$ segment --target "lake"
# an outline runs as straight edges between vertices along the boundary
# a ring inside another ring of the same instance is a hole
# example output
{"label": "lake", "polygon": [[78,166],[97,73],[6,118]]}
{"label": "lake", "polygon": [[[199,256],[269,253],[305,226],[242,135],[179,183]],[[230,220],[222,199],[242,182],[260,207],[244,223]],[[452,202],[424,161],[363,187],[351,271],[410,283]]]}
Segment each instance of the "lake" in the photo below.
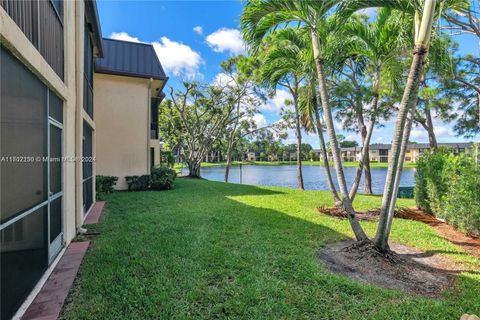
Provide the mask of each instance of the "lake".
{"label": "lake", "polygon": [[[236,183],[240,183],[259,186],[280,186],[284,187],[297,188],[296,165],[273,165],[269,166],[253,165],[243,165],[241,172],[242,178],[240,182],[240,166],[232,166],[230,170],[229,182]],[[303,166],[303,173],[305,189],[310,190],[328,190],[328,186],[323,166]],[[375,194],[382,194],[387,173],[387,169],[379,168],[371,169],[372,179],[372,189]],[[213,166],[209,167],[201,168],[201,176],[206,179],[216,181],[223,181],[224,178],[225,166]],[[414,186],[414,168],[404,168],[402,174],[400,182],[400,186]],[[344,170],[348,186],[353,182],[357,168],[347,167]],[[363,192],[363,174],[362,181],[359,188],[359,193]],[[188,168],[182,168],[182,174],[188,174]],[[335,170],[331,168],[335,184],[336,182]]]}

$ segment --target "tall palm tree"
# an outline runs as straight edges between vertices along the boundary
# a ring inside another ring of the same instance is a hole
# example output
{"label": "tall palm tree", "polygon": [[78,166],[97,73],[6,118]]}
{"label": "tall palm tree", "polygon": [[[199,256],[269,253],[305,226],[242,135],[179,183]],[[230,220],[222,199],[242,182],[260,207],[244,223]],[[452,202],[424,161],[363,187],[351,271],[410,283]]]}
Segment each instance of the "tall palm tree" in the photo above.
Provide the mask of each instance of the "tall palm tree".
{"label": "tall palm tree", "polygon": [[304,29],[310,34],[310,40],[312,44],[312,51],[316,67],[317,77],[322,108],[326,127],[330,142],[335,170],[340,189],[342,205],[346,212],[351,226],[357,240],[364,240],[368,239],[357,219],[349,195],[342,165],[339,147],[335,131],[333,118],[327,89],[323,55],[327,42],[332,40],[332,30],[339,25],[331,22],[330,14],[339,5],[339,0],[308,1],[286,0],[249,0],[246,4],[241,20],[244,37],[253,50],[258,49],[260,41],[274,29],[283,27],[291,23],[296,23],[297,27]]}
{"label": "tall palm tree", "polygon": [[300,41],[300,35],[296,34],[294,29],[281,29],[269,35],[262,43],[262,49],[258,56],[262,63],[258,74],[262,82],[274,90],[279,86],[285,88],[291,94],[293,103],[296,141],[296,152],[297,172],[298,188],[304,191],[304,185],[302,167],[302,155],[301,151],[302,141],[301,123],[299,105],[299,92],[301,83],[304,78],[304,57],[306,53],[302,46],[292,45],[292,40]]}
{"label": "tall palm tree", "polygon": [[323,168],[327,180],[327,184],[332,195],[333,200],[337,206],[341,206],[341,201],[335,186],[332,176],[328,158],[327,149],[323,133],[324,127],[319,108],[319,102],[320,100],[318,96],[316,75],[314,62],[312,54],[310,36],[304,30],[288,28],[278,32],[278,37],[282,39],[282,45],[290,48],[294,48],[296,52],[300,53],[297,58],[302,60],[297,60],[297,66],[302,69],[301,72],[304,76],[304,82],[299,92],[299,110],[302,126],[307,132],[314,132],[318,134],[320,148],[323,160]]}
{"label": "tall palm tree", "polygon": [[323,168],[327,180],[327,184],[331,193],[336,206],[341,206],[341,201],[332,178],[328,157],[328,153],[323,133],[324,129],[324,126],[322,122],[322,117],[319,110],[319,100],[316,82],[316,78],[309,75],[307,77],[305,85],[301,88],[299,102],[299,107],[302,118],[302,126],[308,131],[314,132],[318,134],[321,155],[323,159]]}
{"label": "tall palm tree", "polygon": [[408,47],[409,40],[405,17],[390,8],[382,8],[378,10],[376,20],[370,23],[353,17],[345,26],[345,33],[352,37],[348,50],[358,58],[362,58],[368,62],[364,70],[371,75],[371,84],[372,100],[370,104],[370,121],[368,127],[365,124],[364,117],[363,106],[356,106],[356,113],[363,144],[361,158],[355,179],[350,190],[350,198],[353,199],[356,194],[362,174],[362,168],[365,172],[365,189],[366,193],[372,193],[371,186],[371,180],[369,160],[369,146],[372,132],[376,122],[376,116],[378,105],[382,92],[391,92],[396,89],[398,89],[397,80],[401,75],[403,66],[400,60],[401,55],[403,55]]}
{"label": "tall palm tree", "polygon": [[379,251],[384,252],[389,251],[388,240],[391,228],[402,167],[417,101],[420,81],[423,75],[424,64],[427,56],[434,21],[450,10],[463,11],[468,7],[468,0],[391,0],[387,1],[381,0],[343,0],[338,9],[342,14],[347,16],[357,10],[369,7],[388,7],[401,11],[410,16],[410,21],[413,21],[414,37],[413,36],[414,48],[407,80],[397,115],[390,155],[390,160],[383,195],[379,222],[374,240],[375,245]]}

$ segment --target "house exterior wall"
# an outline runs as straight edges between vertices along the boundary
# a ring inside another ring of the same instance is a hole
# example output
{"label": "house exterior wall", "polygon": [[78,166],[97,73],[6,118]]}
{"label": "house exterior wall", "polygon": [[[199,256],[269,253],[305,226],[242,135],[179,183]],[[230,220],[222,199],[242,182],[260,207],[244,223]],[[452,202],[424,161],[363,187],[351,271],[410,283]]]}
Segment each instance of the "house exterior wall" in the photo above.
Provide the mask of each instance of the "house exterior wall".
{"label": "house exterior wall", "polygon": [[[65,72],[63,81],[57,74],[28,39],[17,25],[2,7],[0,7],[0,25],[1,43],[19,60],[43,82],[47,87],[58,95],[64,101],[63,110],[63,156],[75,158],[75,130],[76,106],[76,68],[75,45],[76,15],[84,15],[83,11],[77,12],[81,8],[77,8],[74,2],[64,1],[64,33],[65,49],[64,68]],[[62,170],[64,191],[63,220],[64,239],[67,245],[75,235],[77,225],[82,223],[76,223],[75,188],[75,162],[63,162]]]}
{"label": "house exterior wall", "polygon": [[[63,236],[63,247],[67,246],[75,236],[77,228],[82,226],[85,218],[82,202],[83,197],[81,185],[82,181],[82,128],[81,123],[86,119],[92,128],[95,128],[95,122],[83,111],[83,68],[84,58],[83,54],[85,11],[84,1],[62,1],[63,13],[62,17],[63,33],[63,72],[56,72],[10,16],[4,8],[0,5],[0,42],[14,58],[20,62],[53,93],[63,101],[62,155],[65,159],[61,162],[62,182],[62,207],[61,212]],[[27,297],[23,304],[17,311],[17,317],[23,313],[33,297]],[[93,182],[93,198],[95,194],[95,187]],[[33,288],[31,295],[38,289]],[[93,165],[93,174],[95,174],[95,165]],[[52,268],[53,263],[46,272]]]}
{"label": "house exterior wall", "polygon": [[149,174],[150,170],[150,147],[155,144],[149,137],[150,132],[149,113],[149,86],[150,80],[146,79],[95,73],[94,78],[94,117],[95,121],[103,125],[96,128],[96,175],[118,176],[118,181],[115,189],[122,190],[128,189],[124,176]]}

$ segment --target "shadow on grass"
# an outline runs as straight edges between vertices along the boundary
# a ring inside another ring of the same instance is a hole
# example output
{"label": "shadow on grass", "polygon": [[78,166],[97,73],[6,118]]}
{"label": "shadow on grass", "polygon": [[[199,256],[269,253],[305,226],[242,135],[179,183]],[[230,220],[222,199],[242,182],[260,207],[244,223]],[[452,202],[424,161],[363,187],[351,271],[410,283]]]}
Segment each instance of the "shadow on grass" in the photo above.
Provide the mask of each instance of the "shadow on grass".
{"label": "shadow on grass", "polygon": [[[283,195],[283,192],[259,187],[189,179],[179,179],[174,190],[162,192],[146,192],[116,193],[109,196],[106,213],[99,226],[103,232],[92,245],[63,314],[64,319],[94,319],[219,318],[251,319],[256,318],[363,318],[367,315],[388,315],[392,318],[452,315],[459,310],[467,311],[475,307],[472,289],[459,290],[455,298],[455,311],[449,301],[435,302],[422,298],[422,308],[412,308],[416,303],[407,295],[361,284],[333,274],[322,267],[315,254],[319,247],[328,243],[347,239],[345,235],[324,225],[310,222],[276,210],[252,206],[230,199],[231,196],[253,195],[257,196]],[[463,286],[474,288],[475,279],[462,278]]]}

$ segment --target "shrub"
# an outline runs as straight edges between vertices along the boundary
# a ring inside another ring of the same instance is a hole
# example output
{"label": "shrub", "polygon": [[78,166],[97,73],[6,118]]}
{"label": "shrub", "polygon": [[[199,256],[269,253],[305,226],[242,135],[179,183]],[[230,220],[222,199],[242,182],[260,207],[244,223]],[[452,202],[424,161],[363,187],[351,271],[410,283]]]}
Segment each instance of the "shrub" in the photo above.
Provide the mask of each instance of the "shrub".
{"label": "shrub", "polygon": [[480,167],[475,163],[475,159],[464,154],[455,155],[445,150],[438,150],[440,152],[424,154],[419,160],[415,177],[415,199],[418,207],[446,220],[450,224],[470,234],[480,234]]}
{"label": "shrub", "polygon": [[107,176],[97,175],[96,178],[96,198],[99,200],[104,200],[106,195],[114,191],[113,187],[116,183],[118,181],[118,177],[112,176]]}
{"label": "shrub", "polygon": [[438,211],[439,207],[439,202],[448,189],[448,178],[445,182],[442,175],[444,164],[445,166],[446,157],[449,153],[447,149],[439,149],[434,153],[426,152],[418,159],[417,168],[415,176],[415,198],[418,207],[425,211],[430,213]]}
{"label": "shrub", "polygon": [[175,157],[172,151],[162,151],[161,154],[161,162],[167,165],[167,167],[172,168],[174,167],[175,163]]}
{"label": "shrub", "polygon": [[139,176],[135,175],[136,176],[126,176],[125,178],[128,185],[128,190],[131,191],[144,191],[149,189],[151,184],[151,176],[149,175],[143,175]]}
{"label": "shrub", "polygon": [[151,176],[152,180],[151,185],[151,189],[156,190],[166,190],[170,189],[174,187],[174,181],[176,177],[176,171],[172,169],[165,167],[158,167],[153,169],[152,168]]}

